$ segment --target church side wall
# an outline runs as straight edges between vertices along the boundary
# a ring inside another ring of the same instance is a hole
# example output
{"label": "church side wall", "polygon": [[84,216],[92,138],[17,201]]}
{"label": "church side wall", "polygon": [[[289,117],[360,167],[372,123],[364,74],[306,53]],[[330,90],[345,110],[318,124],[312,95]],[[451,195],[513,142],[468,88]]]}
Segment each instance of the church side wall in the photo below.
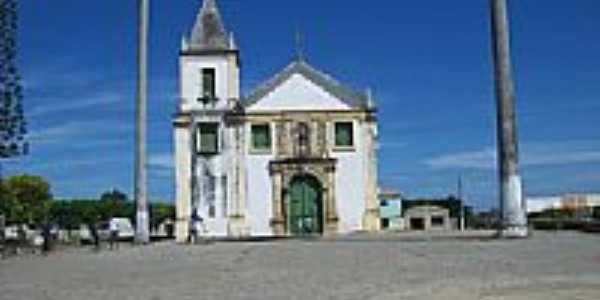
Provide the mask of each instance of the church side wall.
{"label": "church side wall", "polygon": [[268,169],[269,161],[272,160],[272,156],[258,155],[249,155],[247,159],[248,180],[247,193],[247,198],[248,222],[253,236],[268,236],[272,235],[272,229],[270,225],[270,221],[272,213],[272,184]]}
{"label": "church side wall", "polygon": [[[205,225],[209,235],[214,236],[227,236],[228,214],[228,206],[230,206],[229,189],[231,180],[228,176],[230,167],[231,143],[228,138],[224,124],[220,119],[202,117],[196,121],[209,122],[217,122],[221,124],[219,137],[220,139],[220,150],[218,155],[212,156],[195,155],[196,177],[198,190],[197,195],[199,199],[199,204],[198,213],[204,220]],[[210,208],[208,197],[212,193],[214,204],[214,213],[212,217],[209,210]],[[212,177],[214,181],[213,190],[207,190],[208,186],[208,175]]]}
{"label": "church side wall", "polygon": [[[354,120],[354,138],[355,144],[354,151],[339,151],[331,150],[331,156],[337,159],[336,178],[336,201],[338,210],[339,220],[338,232],[343,234],[352,232],[362,230],[362,219],[365,208],[365,176],[363,158],[364,160],[364,146],[361,135],[360,124],[357,120]],[[334,134],[334,126],[331,122],[329,133],[329,140],[333,148]]]}
{"label": "church side wall", "polygon": [[[274,142],[271,153],[267,154],[260,154],[252,153],[247,147],[246,151],[247,159],[247,198],[248,222],[250,226],[251,235],[256,236],[270,236],[274,234],[271,226],[273,193],[272,188],[272,181],[269,172],[269,163],[275,158],[274,154],[276,150]],[[250,122],[246,126],[246,137],[249,142],[251,139]],[[273,141],[275,141],[275,130],[272,126],[271,136]]]}

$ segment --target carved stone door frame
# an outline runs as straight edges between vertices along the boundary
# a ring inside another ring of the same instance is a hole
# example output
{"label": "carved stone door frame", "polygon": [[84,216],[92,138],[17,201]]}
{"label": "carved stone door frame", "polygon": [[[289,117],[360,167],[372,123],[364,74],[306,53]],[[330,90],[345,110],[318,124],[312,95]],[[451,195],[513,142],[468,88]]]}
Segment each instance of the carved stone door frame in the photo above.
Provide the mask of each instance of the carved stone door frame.
{"label": "carved stone door frame", "polygon": [[289,196],[288,189],[293,179],[299,176],[312,176],[320,182],[322,187],[323,221],[323,235],[329,235],[336,234],[338,229],[338,221],[339,221],[335,196],[335,183],[336,159],[325,159],[295,158],[291,159],[280,160],[271,162],[269,167],[271,176],[273,193],[272,204],[273,209],[271,223],[273,233],[277,236],[290,236],[290,230],[288,226]]}

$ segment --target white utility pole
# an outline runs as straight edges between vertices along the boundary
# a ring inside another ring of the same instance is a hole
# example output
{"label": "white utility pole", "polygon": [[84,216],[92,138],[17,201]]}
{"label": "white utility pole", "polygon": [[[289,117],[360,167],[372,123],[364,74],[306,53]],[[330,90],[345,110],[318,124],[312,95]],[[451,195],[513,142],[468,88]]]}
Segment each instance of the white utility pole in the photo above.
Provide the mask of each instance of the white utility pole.
{"label": "white utility pole", "polygon": [[149,229],[149,219],[147,194],[146,151],[146,124],[147,102],[147,65],[148,43],[149,5],[149,0],[138,0],[139,7],[138,24],[138,58],[137,65],[138,69],[137,80],[136,115],[135,148],[135,184],[136,216],[136,234],[135,239],[137,244],[146,244],[150,242]]}
{"label": "white utility pole", "polygon": [[522,187],[522,180],[519,174],[518,140],[515,101],[515,91],[512,73],[512,66],[510,50],[510,33],[507,0],[490,0],[491,8],[493,43],[497,104],[497,127],[499,170],[500,176],[500,197],[501,219],[499,231],[499,237],[515,238],[528,237],[527,219]]}

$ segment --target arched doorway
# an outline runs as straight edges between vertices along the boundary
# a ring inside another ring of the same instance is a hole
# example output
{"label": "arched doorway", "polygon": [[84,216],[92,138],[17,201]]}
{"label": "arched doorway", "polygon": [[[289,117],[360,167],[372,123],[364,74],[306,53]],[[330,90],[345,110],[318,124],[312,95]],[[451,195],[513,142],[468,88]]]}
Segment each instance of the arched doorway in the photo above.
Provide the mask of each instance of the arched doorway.
{"label": "arched doorway", "polygon": [[289,188],[289,196],[288,227],[291,235],[311,235],[323,233],[323,214],[322,187],[319,181],[312,176],[306,175],[302,175],[294,178],[291,182]]}

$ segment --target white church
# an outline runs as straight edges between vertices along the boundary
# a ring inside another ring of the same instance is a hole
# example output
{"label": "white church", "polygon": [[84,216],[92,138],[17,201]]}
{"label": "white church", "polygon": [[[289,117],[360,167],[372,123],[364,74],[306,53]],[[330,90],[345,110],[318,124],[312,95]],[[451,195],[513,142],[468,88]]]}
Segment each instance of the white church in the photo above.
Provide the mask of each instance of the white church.
{"label": "white church", "polygon": [[231,33],[225,29],[215,0],[204,0],[191,34],[183,40],[179,58],[179,85],[180,101],[173,121],[175,148],[177,220],[176,234],[179,242],[187,241],[193,211],[202,218],[206,235],[217,237],[255,237],[347,234],[358,231],[374,231],[379,229],[379,205],[377,197],[377,159],[378,137],[377,110],[370,92],[353,90],[308,64],[300,54],[286,67],[247,95],[240,94],[240,51]]}

